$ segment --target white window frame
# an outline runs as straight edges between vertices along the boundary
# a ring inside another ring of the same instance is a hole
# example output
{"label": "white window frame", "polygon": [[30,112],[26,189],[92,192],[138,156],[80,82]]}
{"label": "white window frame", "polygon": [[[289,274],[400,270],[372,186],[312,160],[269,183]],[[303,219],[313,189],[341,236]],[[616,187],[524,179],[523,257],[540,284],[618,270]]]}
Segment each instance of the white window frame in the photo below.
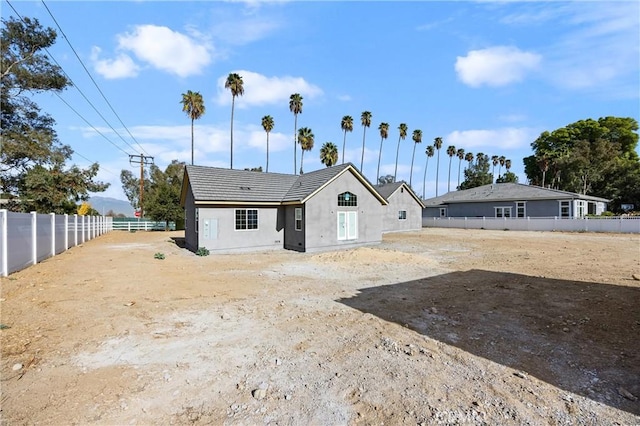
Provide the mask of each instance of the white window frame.
{"label": "white window frame", "polygon": [[[519,218],[526,218],[526,202],[524,201],[519,201],[517,202],[516,203],[516,217]],[[522,215],[520,215],[520,209],[522,209]]]}
{"label": "white window frame", "polygon": [[[358,236],[358,218],[357,211],[337,211],[337,237],[338,241],[357,240]],[[341,216],[344,217],[344,226],[341,226]]]}
{"label": "white window frame", "polygon": [[399,210],[398,213],[398,220],[407,220],[407,211],[405,210]]}
{"label": "white window frame", "polygon": [[[563,200],[565,201],[559,201],[559,217],[564,218],[564,217],[568,218],[571,217],[571,202],[567,200]],[[563,207],[566,207],[567,211],[566,215],[563,215]]]}
{"label": "white window frame", "polygon": [[439,217],[448,217],[448,212],[446,207],[441,207],[439,210]]}
{"label": "white window frame", "polygon": [[296,231],[301,231],[302,229],[303,212],[301,207],[297,207],[294,211],[294,220],[295,224],[294,226]]}
{"label": "white window frame", "polygon": [[[494,209],[494,217],[499,218],[512,218],[512,207],[510,206],[495,206]],[[508,214],[504,213],[508,212]]]}
{"label": "white window frame", "polygon": [[[235,209],[234,214],[234,227],[235,231],[255,231],[259,229],[259,216],[258,209],[243,208],[245,209]],[[238,228],[237,215],[239,211],[245,211],[245,228]],[[256,221],[255,228],[249,228],[249,211],[255,211]]]}

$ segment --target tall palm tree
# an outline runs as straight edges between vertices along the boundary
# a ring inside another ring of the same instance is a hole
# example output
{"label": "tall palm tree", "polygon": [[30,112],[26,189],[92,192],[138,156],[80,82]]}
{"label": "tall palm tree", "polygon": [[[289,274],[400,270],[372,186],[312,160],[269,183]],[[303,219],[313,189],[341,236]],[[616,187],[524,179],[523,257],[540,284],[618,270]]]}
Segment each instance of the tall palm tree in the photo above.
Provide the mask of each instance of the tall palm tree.
{"label": "tall palm tree", "polygon": [[408,129],[407,125],[405,123],[401,123],[398,128],[399,132],[399,136],[397,148],[395,167],[394,174],[394,183],[397,179],[397,172],[398,158],[400,143],[400,141],[405,139],[407,135]]}
{"label": "tall palm tree", "polygon": [[274,126],[274,118],[269,115],[267,115],[262,118],[262,126],[265,131],[267,135],[267,144],[266,155],[267,153],[266,162],[266,173],[268,173],[269,169],[269,135],[272,130],[273,130]]}
{"label": "tall palm tree", "polygon": [[382,122],[379,126],[378,128],[380,132],[381,140],[379,154],[379,159],[378,163],[377,172],[376,182],[378,182],[379,177],[379,173],[381,158],[381,153],[383,142],[388,136],[389,123]]}
{"label": "tall palm tree", "polygon": [[234,112],[235,98],[244,94],[243,82],[242,78],[239,74],[235,73],[230,73],[227,78],[225,84],[225,88],[230,90],[232,94],[231,124],[230,154],[230,168],[233,169],[233,130]]}
{"label": "tall palm tree", "polygon": [[290,96],[289,107],[295,118],[294,123],[294,174],[296,174],[297,164],[297,160],[296,156],[298,140],[297,139],[298,134],[297,131],[297,115],[302,113],[303,101],[302,103],[303,97],[299,93],[295,93]]}
{"label": "tall palm tree", "polygon": [[434,140],[434,147],[437,151],[437,161],[436,182],[436,198],[438,195],[438,191],[439,171],[439,155],[440,149],[442,146],[443,142],[441,137],[436,137]]}
{"label": "tall palm tree", "polygon": [[428,145],[425,151],[426,157],[427,157],[423,179],[423,193],[422,198],[425,199],[426,181],[426,177],[429,159],[430,158],[434,156],[434,147],[430,145]]}
{"label": "tall palm tree", "polygon": [[343,142],[342,157],[342,164],[344,164],[344,159],[346,143],[346,133],[348,132],[352,132],[353,130],[353,118],[348,115],[344,115],[341,121],[341,129],[343,130],[344,134]]}
{"label": "tall palm tree", "polygon": [[504,156],[500,156],[498,160],[499,162],[499,177],[501,174],[501,168],[505,165],[506,157]]}
{"label": "tall palm tree", "polygon": [[455,188],[459,188],[460,184],[460,175],[461,163],[464,158],[465,154],[465,153],[464,149],[461,148],[457,150],[456,154],[459,159],[458,176],[457,187]]}
{"label": "tall palm tree", "polygon": [[320,155],[321,163],[325,165],[326,167],[330,167],[336,164],[338,160],[338,148],[334,143],[330,142],[325,142],[320,150]]}
{"label": "tall palm tree", "polygon": [[509,172],[511,167],[512,163],[510,159],[506,159],[505,162],[505,166],[507,173]]}
{"label": "tall palm tree", "polygon": [[499,161],[499,156],[497,155],[492,155],[491,159],[492,163],[492,174],[494,182],[496,180],[495,171],[495,167],[498,165]]}
{"label": "tall palm tree", "polygon": [[465,155],[465,160],[469,163],[468,168],[470,168],[474,159],[474,154],[470,152],[467,152]]}
{"label": "tall palm tree", "polygon": [[414,146],[413,150],[411,166],[410,173],[410,181],[409,186],[411,186],[412,182],[412,176],[415,153],[416,145],[422,142],[422,131],[419,129],[415,129],[417,130],[414,130],[412,135],[412,139],[414,142]]}
{"label": "tall palm tree", "polygon": [[447,154],[450,158],[449,164],[448,179],[448,190],[446,191],[450,192],[450,176],[452,159],[456,154],[456,150],[455,146],[452,145],[447,148]]}
{"label": "tall palm tree", "polygon": [[300,174],[303,174],[303,157],[305,151],[309,151],[313,148],[314,144],[314,135],[311,129],[307,127],[303,127],[298,130],[298,143],[300,144],[302,152],[301,153],[301,161]]}
{"label": "tall palm tree", "polygon": [[193,92],[189,89],[187,93],[183,93],[181,102],[183,106],[182,110],[184,111],[191,120],[191,165],[194,165],[194,121],[200,118],[205,112],[205,107],[202,95],[198,92]]}
{"label": "tall palm tree", "polygon": [[363,141],[361,159],[360,171],[362,174],[364,156],[365,144],[366,128],[370,127],[371,123],[372,114],[368,111],[364,111],[361,115],[361,123],[363,127]]}

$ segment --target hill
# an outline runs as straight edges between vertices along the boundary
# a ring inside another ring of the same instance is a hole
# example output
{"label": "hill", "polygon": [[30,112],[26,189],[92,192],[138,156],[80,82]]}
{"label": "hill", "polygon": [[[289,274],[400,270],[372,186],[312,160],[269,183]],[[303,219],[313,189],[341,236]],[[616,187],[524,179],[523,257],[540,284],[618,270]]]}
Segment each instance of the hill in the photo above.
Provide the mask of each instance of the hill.
{"label": "hill", "polygon": [[105,214],[111,210],[116,214],[122,213],[128,217],[134,217],[134,209],[128,201],[126,201],[109,197],[92,196],[89,200],[90,205],[101,214]]}

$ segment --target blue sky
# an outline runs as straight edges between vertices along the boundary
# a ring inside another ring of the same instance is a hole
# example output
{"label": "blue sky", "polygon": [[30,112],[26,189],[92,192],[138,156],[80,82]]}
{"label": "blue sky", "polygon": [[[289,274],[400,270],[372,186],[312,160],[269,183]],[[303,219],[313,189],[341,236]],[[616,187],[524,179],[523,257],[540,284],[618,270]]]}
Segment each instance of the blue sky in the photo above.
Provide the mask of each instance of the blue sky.
{"label": "blue sky", "polygon": [[[362,111],[372,112],[372,126],[367,129],[363,171],[368,179],[375,182],[380,142],[379,123],[390,123],[389,138],[383,141],[381,174],[394,174],[399,123],[408,124],[409,136],[399,144],[398,179],[409,181],[414,144],[410,135],[416,128],[423,131],[422,143],[417,145],[413,169],[413,188],[422,196],[427,144],[442,136],[438,193],[446,193],[449,159],[445,150],[450,144],[467,152],[506,156],[522,183],[527,183],[521,159],[532,154],[530,144],[544,130],[550,131],[582,119],[615,116],[640,118],[640,2],[577,2],[384,2],[228,1],[165,2],[157,1],[105,2],[10,1],[20,16],[35,18],[58,31],[58,42],[49,51],[76,85],[58,95],[38,94],[35,100],[54,117],[59,138],[74,149],[73,163],[86,167],[93,161],[101,164],[99,179],[112,184],[103,196],[125,199],[118,176],[123,168],[138,174],[139,167],[129,165],[129,154],[145,153],[163,170],[173,159],[191,163],[191,121],[181,109],[181,94],[189,90],[202,93],[207,113],[195,124],[195,164],[229,168],[231,95],[223,86],[228,73],[235,72],[243,76],[245,93],[236,100],[234,127],[234,168],[266,166],[266,137],[260,118],[271,114],[276,124],[270,136],[269,172],[293,173],[294,117],[288,108],[291,93],[303,95],[303,112],[298,117],[298,127],[310,127],[315,135],[315,147],[303,157],[305,172],[322,168],[318,155],[323,142],[332,141],[342,150],[343,134],[339,124],[344,114],[354,117],[354,131],[346,134],[346,159],[360,168],[363,134],[360,118]],[[435,196],[437,157],[430,158],[424,191],[427,198]],[[457,186],[458,160],[454,156],[450,188]],[[15,14],[8,2],[2,0],[2,18]],[[83,68],[84,63],[100,91]]]}

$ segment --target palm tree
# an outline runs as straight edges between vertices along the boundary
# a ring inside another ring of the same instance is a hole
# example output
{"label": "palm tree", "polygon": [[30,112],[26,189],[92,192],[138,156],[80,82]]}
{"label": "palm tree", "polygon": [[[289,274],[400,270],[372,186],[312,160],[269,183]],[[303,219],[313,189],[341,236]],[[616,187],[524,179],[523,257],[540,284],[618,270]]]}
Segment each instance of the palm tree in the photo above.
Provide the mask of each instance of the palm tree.
{"label": "palm tree", "polygon": [[242,78],[239,74],[235,73],[230,73],[227,78],[225,84],[225,88],[230,90],[232,94],[231,126],[230,154],[230,168],[233,169],[233,129],[234,111],[235,97],[244,95],[243,81]]}
{"label": "palm tree", "polygon": [[370,111],[364,111],[361,115],[361,123],[363,127],[363,142],[361,158],[360,172],[362,173],[364,156],[365,144],[366,128],[370,127],[372,115]]}
{"label": "palm tree", "polygon": [[414,160],[415,155],[415,151],[417,144],[422,142],[422,131],[418,129],[417,129],[413,131],[412,138],[414,142],[414,146],[413,150],[411,166],[410,173],[410,181],[409,186],[411,186],[412,182],[412,175]]}
{"label": "palm tree", "polygon": [[266,173],[268,173],[269,165],[269,135],[272,130],[273,130],[274,126],[274,119],[269,115],[267,115],[262,118],[262,126],[265,131],[267,135],[267,146],[266,169]]}
{"label": "palm tree", "polygon": [[346,133],[348,132],[352,132],[353,130],[353,118],[348,115],[344,115],[341,121],[341,129],[343,130],[344,134],[343,142],[342,159],[342,164],[344,164],[344,159],[346,143]]}
{"label": "palm tree", "polygon": [[399,153],[400,141],[405,139],[407,135],[408,128],[406,124],[405,123],[401,123],[398,128],[399,132],[399,136],[397,148],[395,167],[394,174],[394,182],[396,181],[397,173],[398,155]]}
{"label": "palm tree", "polygon": [[458,186],[456,186],[456,189],[460,187],[460,167],[462,164],[462,160],[464,160],[464,149],[460,148],[456,152],[457,157],[458,155]]}
{"label": "palm tree", "polygon": [[470,152],[467,152],[465,155],[465,160],[469,162],[468,168],[470,168],[474,159],[474,154]]}
{"label": "palm tree", "polygon": [[506,157],[504,156],[500,156],[498,160],[499,162],[499,177],[501,174],[501,168],[505,165]]}
{"label": "palm tree", "polygon": [[290,100],[289,105],[290,111],[293,112],[295,118],[294,125],[294,174],[296,174],[297,164],[297,160],[296,156],[297,146],[298,141],[297,140],[297,115],[302,113],[302,109],[303,105],[302,101],[303,97],[299,93],[295,93],[290,96]]}
{"label": "palm tree", "polygon": [[510,159],[506,159],[505,162],[505,166],[507,173],[509,172],[511,167],[512,163]]}
{"label": "palm tree", "polygon": [[194,121],[200,118],[205,112],[205,107],[202,95],[198,92],[193,92],[189,89],[187,93],[183,93],[181,102],[183,106],[182,110],[184,111],[191,120],[191,165],[194,165]]}
{"label": "palm tree", "polygon": [[301,155],[301,161],[300,174],[303,174],[303,157],[305,151],[309,151],[313,148],[314,144],[314,135],[309,127],[303,127],[298,130],[298,143],[300,144],[302,152]]}
{"label": "palm tree", "polygon": [[438,191],[439,171],[439,153],[440,149],[442,146],[443,142],[441,137],[436,137],[434,140],[434,146],[437,151],[438,154],[437,158],[437,162],[436,183],[436,198],[438,195]]}
{"label": "palm tree", "polygon": [[322,164],[326,165],[326,167],[330,167],[336,164],[338,160],[338,148],[334,143],[330,142],[325,142],[320,150],[320,158]]}
{"label": "palm tree", "polygon": [[427,170],[428,166],[429,158],[433,157],[434,155],[434,147],[430,145],[428,145],[425,151],[426,157],[427,157],[424,174],[423,181],[423,193],[422,198],[425,199],[426,179]]}
{"label": "palm tree", "polygon": [[381,158],[381,153],[383,142],[388,136],[389,123],[382,122],[379,126],[378,128],[380,132],[381,140],[379,154],[379,159],[378,163],[377,172],[376,182],[378,182],[379,177],[379,173]]}
{"label": "palm tree", "polygon": [[494,155],[491,157],[492,163],[492,174],[494,182],[496,180],[495,173],[495,166],[497,166],[499,162],[499,157],[498,155]]}
{"label": "palm tree", "polygon": [[456,149],[454,145],[448,147],[446,152],[450,158],[449,166],[448,179],[448,192],[450,192],[450,176],[452,159],[456,154]]}

